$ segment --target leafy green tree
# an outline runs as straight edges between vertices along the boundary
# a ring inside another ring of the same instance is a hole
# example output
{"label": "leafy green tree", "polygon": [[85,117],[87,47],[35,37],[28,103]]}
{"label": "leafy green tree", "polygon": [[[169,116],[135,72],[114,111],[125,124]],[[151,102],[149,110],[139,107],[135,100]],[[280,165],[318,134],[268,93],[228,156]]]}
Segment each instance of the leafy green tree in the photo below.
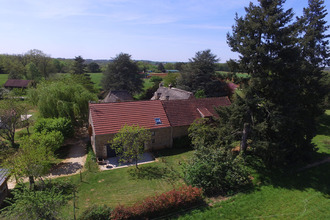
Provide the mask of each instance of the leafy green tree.
{"label": "leafy green tree", "polygon": [[93,62],[87,65],[89,72],[94,73],[101,72],[99,64],[95,63],[97,62]]}
{"label": "leafy green tree", "polygon": [[0,120],[1,118],[0,125],[1,129],[0,130],[0,137],[4,139],[9,141],[12,147],[16,146],[15,145],[15,132],[17,127],[22,123],[21,116],[22,115],[26,115],[27,110],[26,106],[13,99],[5,99],[7,100],[2,100],[0,104]]}
{"label": "leafy green tree", "polygon": [[165,63],[164,68],[166,70],[173,70],[174,68],[174,64],[172,63]]}
{"label": "leafy green tree", "polygon": [[171,72],[166,75],[168,76],[165,76],[163,82],[164,80],[164,86],[169,87],[167,86],[171,86],[170,85],[175,87],[177,84],[177,79],[179,76],[179,74],[177,73],[171,73]]}
{"label": "leafy green tree", "polygon": [[22,60],[21,64],[22,63],[24,67],[29,63],[34,63],[36,67],[37,66],[40,73],[44,78],[49,78],[53,73],[54,75],[55,71],[51,57],[40,50],[34,49],[32,50],[30,50],[22,56]]}
{"label": "leafy green tree", "polygon": [[113,62],[108,65],[103,75],[102,85],[104,90],[124,90],[128,91],[132,93],[137,93],[142,91],[143,83],[141,76],[139,74],[139,69],[137,63],[131,60],[131,55],[123,53],[121,53],[114,58]]}
{"label": "leafy green tree", "polygon": [[180,71],[184,70],[183,69],[183,66],[186,64],[183,62],[176,62],[174,65],[174,69]]}
{"label": "leafy green tree", "polygon": [[51,167],[51,164],[54,159],[54,151],[62,145],[64,139],[62,134],[57,131],[53,131],[48,133],[44,132],[40,133],[36,133],[30,136],[23,137],[20,143],[20,147],[18,152],[13,158],[9,158],[5,164],[5,166],[9,168],[15,177],[21,178],[28,177],[30,185],[30,189],[34,189],[35,179],[40,178],[48,173]]}
{"label": "leafy green tree", "polygon": [[26,69],[26,79],[30,80],[39,81],[41,80],[42,76],[38,68],[35,64],[31,62],[32,63],[27,64]]}
{"label": "leafy green tree", "polygon": [[63,117],[67,118],[71,120],[73,124],[81,124],[87,121],[88,117],[88,101],[96,101],[97,99],[96,95],[90,92],[83,86],[73,81],[66,78],[61,78],[63,79],[48,81],[42,81],[35,89],[31,88],[28,92],[29,97],[30,97],[33,104],[37,106],[41,117],[48,118],[54,118]]}
{"label": "leafy green tree", "polygon": [[157,68],[159,71],[164,73],[166,71],[164,66],[163,63],[159,63]]}
{"label": "leafy green tree", "polygon": [[33,127],[35,131],[36,132],[41,133],[44,131],[48,132],[57,131],[61,132],[62,134],[65,138],[72,137],[73,137],[74,133],[74,129],[71,120],[67,118],[38,118]]}
{"label": "leafy green tree", "polygon": [[75,57],[72,69],[72,74],[76,74],[81,75],[85,73],[86,72],[85,68],[86,68],[85,60],[80,56],[76,57]]}
{"label": "leafy green tree", "polygon": [[59,59],[53,59],[53,65],[57,73],[64,73],[65,69],[65,68],[67,65],[67,63],[66,62]]}
{"label": "leafy green tree", "polygon": [[138,161],[143,153],[145,144],[147,144],[151,139],[151,135],[150,131],[144,128],[137,125],[130,126],[126,125],[122,127],[112,140],[111,142],[112,146],[111,146],[115,151],[117,155],[119,155],[121,161],[123,162],[129,160],[134,160],[135,162],[136,168],[138,168]]}
{"label": "leafy green tree", "polygon": [[177,86],[182,89],[190,91],[194,93],[200,90],[204,90],[206,96],[209,97],[223,96],[228,94],[226,83],[219,81],[215,76],[215,63],[219,61],[216,55],[212,54],[210,50],[206,50],[197,52],[194,58],[190,59],[190,61],[181,72],[177,80]]}
{"label": "leafy green tree", "polygon": [[47,188],[44,190],[31,190],[23,186],[21,188],[15,188],[12,192],[13,198],[9,199],[10,205],[1,210],[1,214],[0,217],[11,219],[21,219],[25,220],[36,219],[58,219],[59,213],[59,208],[67,202],[68,196],[64,195],[60,192],[54,187],[49,189]]}
{"label": "leafy green tree", "polygon": [[184,167],[184,178],[187,183],[202,188],[209,195],[219,194],[219,193],[224,195],[230,192],[239,190],[243,187],[248,186],[251,182],[249,178],[249,173],[245,165],[244,159],[241,155],[237,155],[232,151],[233,147],[232,143],[225,138],[226,133],[226,129],[222,129],[222,125],[217,121],[212,123],[207,119],[203,119],[191,125],[189,129],[189,135],[192,141],[195,151],[191,161]]}

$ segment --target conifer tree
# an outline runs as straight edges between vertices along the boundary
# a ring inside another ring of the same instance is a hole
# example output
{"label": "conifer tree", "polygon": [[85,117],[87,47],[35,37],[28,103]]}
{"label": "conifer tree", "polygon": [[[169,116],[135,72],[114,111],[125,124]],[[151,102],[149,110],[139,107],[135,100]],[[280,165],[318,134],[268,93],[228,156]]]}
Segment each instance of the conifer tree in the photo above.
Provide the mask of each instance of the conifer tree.
{"label": "conifer tree", "polygon": [[115,57],[112,63],[109,64],[103,74],[102,86],[106,90],[125,90],[133,93],[142,91],[143,83],[141,76],[137,73],[139,73],[139,69],[137,63],[131,60],[131,55],[123,53],[121,53]]}
{"label": "conifer tree", "polygon": [[[302,91],[311,89],[300,83],[306,80],[306,76],[303,72],[302,66],[305,61],[305,57],[301,51],[300,42],[298,35],[300,28],[300,22],[292,22],[293,14],[292,9],[284,10],[283,5],[285,0],[259,0],[259,5],[250,4],[246,9],[246,14],[243,18],[236,15],[236,23],[233,27],[233,33],[227,35],[228,42],[233,51],[240,53],[240,65],[251,77],[248,88],[245,92],[245,104],[246,108],[244,119],[238,126],[242,129],[242,133],[249,137],[252,141],[250,144],[263,159],[265,163],[271,166],[276,165],[284,165],[291,161],[300,157],[304,152],[313,150],[309,132],[306,127],[304,116],[306,106],[306,102],[301,102],[306,97]],[[242,136],[242,140],[247,138]]]}

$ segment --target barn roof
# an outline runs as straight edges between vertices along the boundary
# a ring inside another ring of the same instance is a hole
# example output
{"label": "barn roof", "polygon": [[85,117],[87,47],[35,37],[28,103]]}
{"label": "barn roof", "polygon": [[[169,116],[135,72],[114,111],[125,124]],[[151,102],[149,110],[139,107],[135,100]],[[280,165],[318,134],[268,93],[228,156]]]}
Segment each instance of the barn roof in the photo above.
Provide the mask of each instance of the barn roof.
{"label": "barn roof", "polygon": [[184,126],[192,124],[194,121],[196,119],[204,117],[216,116],[215,107],[223,106],[227,106],[231,104],[230,100],[226,97],[216,97],[214,98],[188,99],[189,100],[163,100],[162,103],[164,107],[167,116],[170,122],[171,126]]}
{"label": "barn roof", "polygon": [[217,97],[215,98],[189,99],[185,100],[160,100],[140,101],[130,102],[108,103],[90,103],[89,105],[91,122],[94,128],[95,135],[112,134],[116,133],[125,125],[138,125],[147,129],[163,128],[173,126],[184,126],[192,124],[194,120],[203,117],[207,117],[216,116],[216,112],[214,108],[220,106],[227,106],[231,104],[228,97]]}
{"label": "barn roof", "polygon": [[[125,125],[138,125],[147,129],[151,129],[169,127],[170,125],[165,112],[163,108],[162,104],[158,99],[153,101],[139,101],[131,102],[109,103],[99,103],[95,104],[91,103],[89,104],[90,112],[90,116],[93,124],[95,135],[109,134],[116,133]],[[157,124],[156,119],[160,120],[162,124]]]}
{"label": "barn roof", "polygon": [[4,85],[4,87],[20,88],[27,88],[29,84],[32,80],[28,80],[16,79],[8,79]]}

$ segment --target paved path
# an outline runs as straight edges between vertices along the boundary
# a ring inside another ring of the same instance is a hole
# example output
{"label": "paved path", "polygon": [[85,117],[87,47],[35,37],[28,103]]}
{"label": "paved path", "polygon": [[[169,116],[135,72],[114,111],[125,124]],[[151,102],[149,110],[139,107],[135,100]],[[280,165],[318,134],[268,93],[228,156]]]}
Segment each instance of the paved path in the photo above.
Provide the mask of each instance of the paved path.
{"label": "paved path", "polygon": [[[65,141],[65,145],[71,146],[70,147],[70,149],[66,158],[60,163],[53,167],[49,175],[46,176],[46,178],[54,178],[73,175],[79,173],[82,169],[85,163],[87,155],[86,152],[86,148],[88,140],[88,136],[84,134],[85,135],[79,135],[76,137]],[[8,182],[8,188],[11,189],[15,187],[16,183],[15,179],[12,177]],[[25,178],[23,182],[27,182],[29,178]]]}

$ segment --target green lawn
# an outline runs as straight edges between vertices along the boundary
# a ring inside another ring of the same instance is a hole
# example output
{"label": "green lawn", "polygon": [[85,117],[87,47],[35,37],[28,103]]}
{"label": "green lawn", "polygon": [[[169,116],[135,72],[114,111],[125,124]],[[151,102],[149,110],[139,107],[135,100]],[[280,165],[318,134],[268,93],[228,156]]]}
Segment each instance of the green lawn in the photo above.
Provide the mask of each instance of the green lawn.
{"label": "green lawn", "polygon": [[8,78],[8,74],[0,74],[0,87],[2,87],[7,80]]}
{"label": "green lawn", "polygon": [[[192,150],[178,149],[172,150],[160,151],[157,155],[157,162],[152,163],[139,166],[139,171],[138,176],[134,167],[116,169],[105,171],[95,171],[93,172],[87,171],[83,173],[83,182],[80,182],[80,176],[76,175],[71,177],[63,178],[68,180],[77,183],[78,187],[77,200],[76,204],[78,207],[78,217],[88,206],[95,205],[101,205],[105,204],[113,208],[119,204],[127,205],[131,205],[136,202],[143,200],[146,196],[152,196],[171,190],[174,186],[178,186],[184,184],[180,176],[182,167],[179,163],[184,161],[192,155]],[[72,210],[73,204],[71,200],[68,205],[61,211],[66,219],[74,215]]]}
{"label": "green lawn", "polygon": [[[240,193],[232,197],[226,201],[216,203],[214,207],[203,208],[192,211],[178,218],[181,219],[250,219],[330,219],[330,162],[302,172],[293,172],[282,175],[273,174],[267,182],[259,187],[257,187],[250,192]],[[330,156],[330,110],[327,110],[325,115],[320,118],[320,125],[318,130],[318,134],[313,140],[319,149],[317,158],[320,159]]]}

